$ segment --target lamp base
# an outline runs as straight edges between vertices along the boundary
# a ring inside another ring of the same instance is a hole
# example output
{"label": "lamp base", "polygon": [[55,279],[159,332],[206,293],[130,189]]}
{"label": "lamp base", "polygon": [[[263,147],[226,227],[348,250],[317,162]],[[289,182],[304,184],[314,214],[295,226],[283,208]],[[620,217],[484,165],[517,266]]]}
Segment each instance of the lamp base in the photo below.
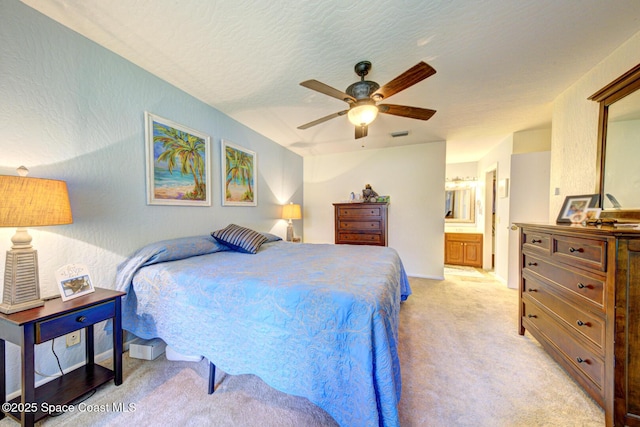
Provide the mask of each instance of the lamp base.
{"label": "lamp base", "polygon": [[1,303],[0,306],[0,313],[7,314],[11,314],[33,308],[40,307],[44,305],[44,300],[34,300],[32,301],[15,304]]}
{"label": "lamp base", "polygon": [[44,305],[44,301],[40,299],[38,274],[37,251],[28,245],[30,249],[12,249],[6,252],[6,257],[3,294],[0,306],[0,312],[6,314],[10,314]]}
{"label": "lamp base", "polygon": [[289,221],[289,226],[288,224],[287,230],[286,241],[291,242],[293,241],[294,235],[294,229],[293,225],[291,221]]}

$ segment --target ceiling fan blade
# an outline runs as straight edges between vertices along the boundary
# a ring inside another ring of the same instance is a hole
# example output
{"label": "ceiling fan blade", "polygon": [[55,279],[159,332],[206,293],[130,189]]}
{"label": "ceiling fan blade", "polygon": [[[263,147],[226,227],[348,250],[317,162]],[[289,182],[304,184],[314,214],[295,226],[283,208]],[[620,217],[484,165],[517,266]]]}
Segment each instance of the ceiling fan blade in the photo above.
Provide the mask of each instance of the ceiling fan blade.
{"label": "ceiling fan blade", "polygon": [[337,112],[313,121],[300,126],[297,128],[303,130],[322,123],[331,119],[347,114],[348,110],[342,110],[344,111]]}
{"label": "ceiling fan blade", "polygon": [[355,102],[356,99],[349,95],[343,92],[325,84],[316,80],[306,80],[308,81],[301,82],[300,85],[324,94],[346,102]]}
{"label": "ceiling fan blade", "polygon": [[391,81],[384,85],[373,94],[374,100],[376,95],[382,96],[383,100],[405,89],[414,85],[432,75],[436,73],[436,70],[424,62],[420,62]]}
{"label": "ceiling fan blade", "polygon": [[422,120],[427,120],[431,118],[436,112],[436,110],[414,107],[398,105],[388,104],[382,104],[377,106],[380,113],[388,114],[410,118]]}
{"label": "ceiling fan blade", "polygon": [[360,139],[358,138],[366,137],[368,133],[368,126],[356,126],[355,129],[355,139]]}

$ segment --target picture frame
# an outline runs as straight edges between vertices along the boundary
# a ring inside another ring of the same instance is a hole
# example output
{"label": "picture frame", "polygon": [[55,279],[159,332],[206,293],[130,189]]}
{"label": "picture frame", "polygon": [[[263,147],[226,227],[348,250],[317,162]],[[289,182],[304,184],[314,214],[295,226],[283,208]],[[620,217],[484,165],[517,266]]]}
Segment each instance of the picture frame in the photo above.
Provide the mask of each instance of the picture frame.
{"label": "picture frame", "polygon": [[62,300],[67,301],[96,291],[91,280],[88,268],[82,264],[68,264],[58,269],[55,274]]}
{"label": "picture frame", "polygon": [[580,223],[586,220],[587,214],[587,209],[596,207],[599,201],[599,194],[588,194],[586,195],[567,196],[564,202],[556,221],[557,224],[568,223]]}
{"label": "picture frame", "polygon": [[595,220],[599,219],[602,209],[600,208],[587,208],[585,211],[585,219],[586,221]]}
{"label": "picture frame", "polygon": [[223,139],[221,142],[222,206],[257,206],[257,179],[258,175],[257,164],[257,153]]}
{"label": "picture frame", "polygon": [[211,143],[208,135],[145,111],[145,141],[147,192],[147,205],[206,206],[211,206]]}

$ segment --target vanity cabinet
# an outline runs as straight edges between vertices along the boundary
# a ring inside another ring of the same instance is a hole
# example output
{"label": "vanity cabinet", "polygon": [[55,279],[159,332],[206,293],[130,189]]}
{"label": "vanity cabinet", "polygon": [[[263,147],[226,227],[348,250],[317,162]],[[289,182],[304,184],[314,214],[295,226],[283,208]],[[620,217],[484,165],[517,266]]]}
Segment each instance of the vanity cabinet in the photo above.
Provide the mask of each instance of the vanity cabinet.
{"label": "vanity cabinet", "polygon": [[445,264],[478,267],[482,268],[482,255],[483,235],[478,233],[445,233]]}
{"label": "vanity cabinet", "polygon": [[388,203],[372,203],[365,202],[361,203],[334,203],[335,225],[335,244],[341,244],[366,245],[387,246],[388,224],[387,226]]}
{"label": "vanity cabinet", "polygon": [[519,332],[522,336],[527,330],[587,393],[605,409],[606,426],[640,426],[640,231],[610,227],[517,224],[520,228],[520,253]]}

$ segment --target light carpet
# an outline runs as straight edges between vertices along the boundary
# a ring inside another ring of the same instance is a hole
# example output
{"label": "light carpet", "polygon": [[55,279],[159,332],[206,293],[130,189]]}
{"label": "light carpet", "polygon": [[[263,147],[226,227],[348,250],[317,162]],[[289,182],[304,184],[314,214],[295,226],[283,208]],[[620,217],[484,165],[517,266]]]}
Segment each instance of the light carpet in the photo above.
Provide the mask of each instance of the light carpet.
{"label": "light carpet", "polygon": [[449,276],[458,276],[469,277],[482,278],[488,273],[484,273],[473,267],[461,266],[449,265],[445,265],[444,270],[444,274],[445,278]]}
{"label": "light carpet", "polygon": [[[517,291],[508,289],[485,274],[482,278],[447,275],[446,281],[410,278],[414,294],[402,305],[399,338],[399,350],[402,368],[403,388],[399,412],[402,427],[503,426],[515,427],[556,426],[596,427],[605,425],[603,411],[544,351],[530,335],[520,336],[517,332]],[[103,386],[84,403],[100,409],[91,413],[78,410],[37,423],[42,426],[118,426],[125,425],[148,426],[169,425],[192,426],[336,426],[328,414],[304,398],[287,395],[273,389],[253,375],[233,376],[218,372],[216,378],[216,393],[207,395],[207,360],[196,363],[167,361],[164,355],[153,361],[133,359],[124,354],[124,383],[117,388],[111,383]],[[17,425],[14,420],[0,420],[0,427]],[[131,408],[131,412],[113,411],[114,405]]]}

